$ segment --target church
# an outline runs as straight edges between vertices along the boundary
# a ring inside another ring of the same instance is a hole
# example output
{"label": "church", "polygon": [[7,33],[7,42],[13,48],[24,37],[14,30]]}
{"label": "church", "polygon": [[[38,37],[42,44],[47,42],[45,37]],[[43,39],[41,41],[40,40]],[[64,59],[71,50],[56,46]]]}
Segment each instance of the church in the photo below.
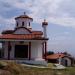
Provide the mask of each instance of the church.
{"label": "church", "polygon": [[28,60],[39,61],[46,60],[47,44],[48,39],[47,36],[47,28],[48,22],[46,22],[46,20],[43,21],[41,25],[43,29],[43,31],[37,31],[36,29],[36,31],[32,29],[31,24],[31,23],[33,20],[33,18],[29,17],[25,12],[24,14],[19,16],[15,18],[15,24],[16,22],[14,29],[12,30],[4,30],[0,36],[0,43],[2,43],[1,59],[12,60]]}

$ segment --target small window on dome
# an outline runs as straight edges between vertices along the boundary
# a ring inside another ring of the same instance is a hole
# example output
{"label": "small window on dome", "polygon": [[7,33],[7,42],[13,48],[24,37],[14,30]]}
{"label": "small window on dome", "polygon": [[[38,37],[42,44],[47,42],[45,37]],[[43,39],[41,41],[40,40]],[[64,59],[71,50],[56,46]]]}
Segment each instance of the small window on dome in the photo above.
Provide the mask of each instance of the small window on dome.
{"label": "small window on dome", "polygon": [[30,23],[29,21],[29,25],[30,27]]}
{"label": "small window on dome", "polygon": [[18,26],[18,21],[16,24],[17,28]]}
{"label": "small window on dome", "polygon": [[24,22],[22,22],[22,26],[24,26]]}

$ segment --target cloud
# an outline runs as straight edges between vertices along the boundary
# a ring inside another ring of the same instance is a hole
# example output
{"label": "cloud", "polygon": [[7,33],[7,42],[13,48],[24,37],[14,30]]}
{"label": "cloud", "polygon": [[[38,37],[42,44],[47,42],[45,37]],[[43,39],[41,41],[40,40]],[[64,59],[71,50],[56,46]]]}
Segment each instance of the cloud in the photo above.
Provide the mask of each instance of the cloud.
{"label": "cloud", "polygon": [[0,24],[13,24],[14,23],[14,19],[13,18],[7,19],[0,16]]}
{"label": "cloud", "polygon": [[73,0],[65,0],[67,1],[63,0],[43,0],[45,1],[39,0],[4,0],[6,1],[0,0],[0,10],[1,8],[0,15],[0,24],[6,23],[7,25],[6,21],[7,22],[11,23],[9,24],[14,23],[15,25],[15,22],[11,22],[15,19],[13,17],[17,16],[21,14],[25,11],[26,11],[28,15],[33,17],[34,21],[32,22],[36,23],[40,23],[40,25],[43,20],[45,17],[48,21],[50,25],[50,23],[55,24],[62,26],[71,27],[75,28],[75,16],[74,18],[75,14],[74,15],[75,11],[74,9],[75,5],[75,1]]}
{"label": "cloud", "polygon": [[[73,51],[75,48],[75,39],[74,41],[75,37],[75,30],[73,29],[74,27],[75,29],[75,0],[0,0],[0,31],[7,29],[11,29],[15,27],[15,22],[14,17],[21,15],[22,13],[26,11],[27,14],[32,17],[34,21],[33,20],[33,25],[34,27],[32,28],[42,29],[42,26],[38,24],[41,24],[43,20],[43,19],[47,19],[48,23],[49,21],[48,30],[48,34],[50,41],[49,39],[49,44],[47,45],[49,45],[48,49],[57,50],[64,50],[69,49],[70,52],[71,48],[72,48]],[[72,30],[66,28],[73,28],[71,29]]]}
{"label": "cloud", "polygon": [[48,42],[48,50],[51,50],[55,52],[62,52],[66,51],[71,53],[69,54],[73,54],[71,55],[75,56],[75,50],[74,52],[75,48],[75,39],[74,41],[75,36],[70,36],[68,32],[66,35],[66,32],[64,36],[64,33],[62,36],[62,34],[58,36],[57,34],[54,38],[53,36],[51,40],[51,36],[49,39],[50,39]]}
{"label": "cloud", "polygon": [[63,0],[61,4],[60,2],[60,9],[59,7],[60,11],[61,12],[65,14],[66,13],[70,14],[67,16],[74,17],[75,17],[75,7],[74,9],[75,5],[75,0]]}
{"label": "cloud", "polygon": [[49,17],[48,20],[50,23],[56,24],[69,27],[74,27],[75,29],[75,18],[67,17]]}
{"label": "cloud", "polygon": [[34,18],[34,22],[40,23],[38,22],[41,22],[45,17],[48,21],[49,22],[55,24],[56,24],[69,27],[74,27],[75,29],[75,19],[74,15],[75,9],[74,11],[75,7],[74,9],[75,5],[75,1],[73,0],[65,0],[67,1],[63,0],[46,0],[42,1],[40,0],[36,0],[32,3],[30,4],[33,4],[32,7],[29,7],[29,11],[33,12],[31,14],[31,16],[35,17]]}
{"label": "cloud", "polygon": [[[39,0],[4,0],[6,1],[1,0],[0,3],[0,8],[2,8],[4,9],[0,9],[2,10],[2,12],[0,11],[2,17],[3,15],[3,17],[6,16],[5,18],[7,18],[11,16],[12,17],[17,15],[18,14],[23,13],[21,12],[25,11],[31,16],[34,18],[34,22],[37,23],[41,23],[44,18],[46,18],[48,21],[49,22],[51,23],[60,25],[65,26],[75,27],[75,16],[74,18],[75,14],[74,15],[75,11],[74,9],[75,5],[75,1],[73,0],[65,0],[67,1],[63,0],[43,0],[45,1]],[[9,15],[5,14],[5,12],[10,14],[8,14]],[[13,13],[11,14],[9,13]]]}
{"label": "cloud", "polygon": [[9,30],[14,28],[15,27],[14,22],[15,24],[14,19],[10,18],[11,19],[6,19],[0,16],[0,32],[4,31],[2,30],[7,30],[8,29]]}

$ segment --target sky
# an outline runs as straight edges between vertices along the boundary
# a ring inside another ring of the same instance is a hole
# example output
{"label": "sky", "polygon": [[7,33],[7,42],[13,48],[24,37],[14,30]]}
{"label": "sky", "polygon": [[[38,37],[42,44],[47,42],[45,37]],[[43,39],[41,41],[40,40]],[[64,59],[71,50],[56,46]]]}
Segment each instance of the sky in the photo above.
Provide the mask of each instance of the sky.
{"label": "sky", "polygon": [[9,29],[14,29],[15,25],[15,20],[13,19],[17,16],[21,15],[25,12],[27,12],[25,13],[33,18],[32,26],[34,30],[40,30],[44,29],[42,27],[42,23],[44,19],[46,19],[48,23],[47,30],[47,37],[49,38],[48,45],[48,50],[56,52],[63,52],[65,51],[72,54],[74,57],[75,51],[75,0],[0,0],[0,32],[3,32],[1,31]]}

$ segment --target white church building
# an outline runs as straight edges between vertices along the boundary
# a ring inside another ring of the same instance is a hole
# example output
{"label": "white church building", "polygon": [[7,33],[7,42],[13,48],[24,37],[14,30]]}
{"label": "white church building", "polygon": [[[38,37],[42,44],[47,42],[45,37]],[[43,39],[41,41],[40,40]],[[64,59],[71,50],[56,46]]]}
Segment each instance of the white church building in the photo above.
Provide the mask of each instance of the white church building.
{"label": "white church building", "polygon": [[0,36],[0,43],[2,43],[2,48],[1,59],[12,60],[31,60],[38,61],[45,60],[46,58],[47,46],[47,42],[48,40],[46,30],[48,23],[48,21],[47,23],[45,19],[43,23],[42,21],[43,32],[41,31],[34,31],[31,26],[31,22],[33,21],[33,18],[30,17],[24,13],[24,14],[17,17],[15,19],[16,22],[15,27],[13,30],[7,30],[3,31],[1,35]]}

